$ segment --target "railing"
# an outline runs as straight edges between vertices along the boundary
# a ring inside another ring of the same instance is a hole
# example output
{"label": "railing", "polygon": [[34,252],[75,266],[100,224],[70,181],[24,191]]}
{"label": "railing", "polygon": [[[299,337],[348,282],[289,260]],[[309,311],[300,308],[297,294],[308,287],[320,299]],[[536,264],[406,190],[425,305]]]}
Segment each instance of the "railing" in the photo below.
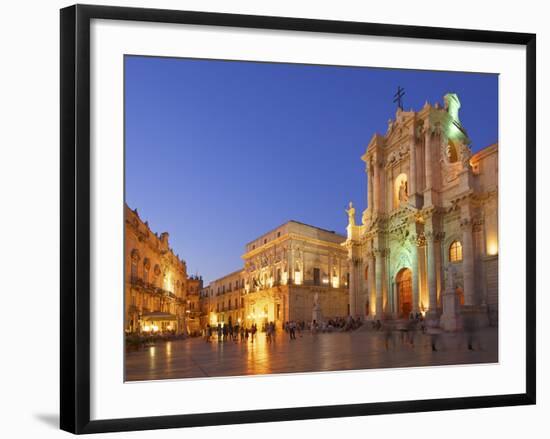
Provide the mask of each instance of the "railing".
{"label": "railing", "polygon": [[146,282],[142,279],[137,277],[130,277],[130,283],[134,286],[139,287],[150,293],[169,297],[173,299],[179,299],[174,293],[156,286],[153,284]]}

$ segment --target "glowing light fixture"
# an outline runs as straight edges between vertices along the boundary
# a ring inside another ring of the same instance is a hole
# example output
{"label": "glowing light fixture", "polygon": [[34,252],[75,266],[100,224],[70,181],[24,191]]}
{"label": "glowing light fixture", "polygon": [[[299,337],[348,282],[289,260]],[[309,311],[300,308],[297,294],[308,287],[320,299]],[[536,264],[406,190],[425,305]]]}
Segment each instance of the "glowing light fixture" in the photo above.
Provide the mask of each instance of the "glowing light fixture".
{"label": "glowing light fixture", "polygon": [[487,245],[487,254],[491,256],[498,254],[498,244],[496,239],[489,239]]}

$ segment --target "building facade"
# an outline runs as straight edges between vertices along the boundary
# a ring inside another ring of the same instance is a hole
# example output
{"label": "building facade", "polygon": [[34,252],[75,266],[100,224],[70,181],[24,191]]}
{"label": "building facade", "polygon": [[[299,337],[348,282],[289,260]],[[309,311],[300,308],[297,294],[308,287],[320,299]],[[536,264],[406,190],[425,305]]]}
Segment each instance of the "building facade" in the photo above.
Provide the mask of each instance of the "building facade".
{"label": "building facade", "polygon": [[186,329],[189,334],[196,335],[200,333],[201,329],[201,314],[200,293],[203,288],[203,280],[201,276],[195,275],[190,275],[187,280],[186,311],[186,321],[187,327]]}
{"label": "building facade", "polygon": [[175,254],[169,246],[169,235],[165,232],[159,235],[151,231],[147,222],[140,219],[137,210],[132,210],[125,204],[125,333],[141,333],[170,332],[180,334],[188,332],[187,298],[189,285],[196,286],[197,298],[201,280],[188,279],[186,263]]}
{"label": "building facade", "polygon": [[295,221],[290,221],[248,243],[245,250],[243,268],[211,282],[202,292],[203,309],[207,317],[204,322],[211,325],[237,323],[249,326],[253,324],[260,326],[268,322],[273,322],[279,326],[288,321],[300,321],[325,320],[332,317],[342,317],[348,315],[348,291],[349,273],[346,249],[342,246],[346,237],[329,231]]}
{"label": "building facade", "polygon": [[397,110],[395,120],[390,120],[385,135],[374,134],[362,158],[366,166],[368,194],[367,208],[362,212],[361,223],[356,225],[355,210],[351,203],[348,211],[347,239],[342,245],[347,249],[350,268],[349,304],[351,314],[380,319],[407,317],[412,313],[422,313],[448,331],[459,329],[467,317],[476,321],[479,325],[496,324],[498,319],[498,144],[490,145],[472,156],[469,137],[459,119],[460,100],[456,94],[444,95],[444,105],[426,103],[419,112]]}

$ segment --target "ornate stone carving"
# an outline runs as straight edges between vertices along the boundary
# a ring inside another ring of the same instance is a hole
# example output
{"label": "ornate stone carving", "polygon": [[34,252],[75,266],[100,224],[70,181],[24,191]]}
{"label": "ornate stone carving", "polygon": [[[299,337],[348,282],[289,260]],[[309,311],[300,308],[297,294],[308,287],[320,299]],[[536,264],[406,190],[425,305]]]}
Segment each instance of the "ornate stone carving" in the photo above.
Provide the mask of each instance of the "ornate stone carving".
{"label": "ornate stone carving", "polygon": [[460,225],[461,229],[466,230],[470,229],[471,231],[472,226],[472,222],[471,218],[461,218],[460,221]]}

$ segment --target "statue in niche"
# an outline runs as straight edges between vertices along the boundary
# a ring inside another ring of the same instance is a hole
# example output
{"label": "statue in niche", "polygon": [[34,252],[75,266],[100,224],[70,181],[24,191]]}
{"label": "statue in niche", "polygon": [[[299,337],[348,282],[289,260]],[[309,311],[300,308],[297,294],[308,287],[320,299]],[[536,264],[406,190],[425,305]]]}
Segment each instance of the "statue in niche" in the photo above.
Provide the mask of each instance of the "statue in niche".
{"label": "statue in niche", "polygon": [[408,185],[406,180],[402,180],[399,189],[398,198],[400,203],[406,203],[408,200]]}
{"label": "statue in niche", "polygon": [[350,200],[349,207],[346,211],[348,215],[348,219],[349,225],[355,226],[355,209],[353,206],[352,202]]}

